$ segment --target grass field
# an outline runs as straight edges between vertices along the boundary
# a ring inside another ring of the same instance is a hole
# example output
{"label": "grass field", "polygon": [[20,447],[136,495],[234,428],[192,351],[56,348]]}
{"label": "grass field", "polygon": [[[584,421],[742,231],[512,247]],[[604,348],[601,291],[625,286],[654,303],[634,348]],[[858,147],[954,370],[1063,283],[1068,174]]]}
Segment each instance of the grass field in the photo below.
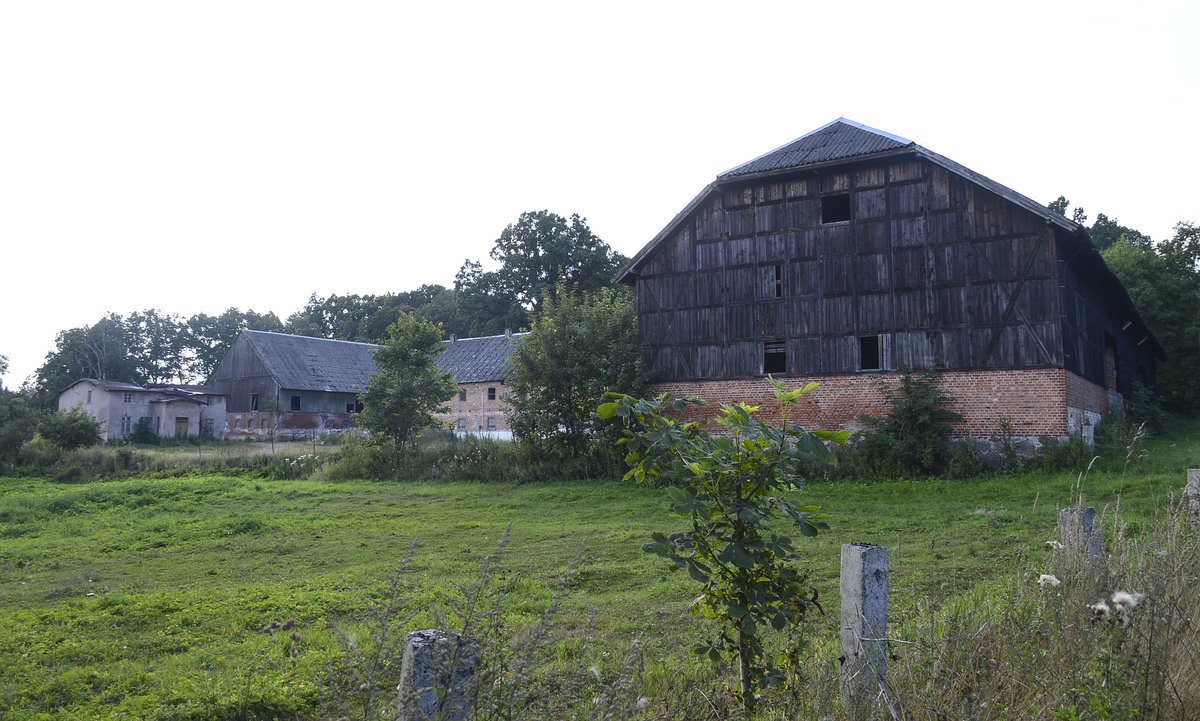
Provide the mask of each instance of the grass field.
{"label": "grass field", "polygon": [[[675,530],[680,522],[667,516],[661,490],[612,481],[507,485],[448,482],[335,483],[199,475],[68,484],[39,479],[0,479],[0,708],[5,719],[133,718],[168,719],[311,718],[319,715],[321,674],[341,653],[331,624],[358,629],[369,602],[414,543],[412,607],[422,609],[409,628],[428,627],[433,605],[444,609],[455,584],[472,580],[482,556],[495,549],[511,525],[505,563],[516,583],[506,610],[510,629],[533,623],[573,559],[581,553],[583,564],[572,578],[554,655],[561,664],[585,662],[583,636],[592,634],[597,663],[614,663],[635,636],[645,637],[647,717],[699,718],[713,715],[713,706],[675,712],[696,688],[719,688],[726,672],[692,658],[687,649],[709,630],[687,612],[695,584],[639,549],[651,530]],[[988,579],[1008,578],[1031,584],[1049,552],[1043,542],[1055,536],[1056,509],[1071,504],[1082,476],[1075,471],[1049,475],[943,480],[813,483],[802,494],[830,514],[831,532],[800,542],[827,613],[812,622],[814,659],[836,657],[837,559],[842,542],[872,542],[890,548],[892,615],[896,623],[954,602]],[[1150,519],[1186,483],[1185,468],[1200,465],[1197,429],[1191,427],[1151,443],[1149,456],[1125,472],[1118,458],[1081,479],[1088,504],[1114,511],[1117,504],[1132,531]],[[295,618],[298,641],[281,643],[260,631],[267,623]],[[594,609],[593,628],[586,628],[587,608]]]}

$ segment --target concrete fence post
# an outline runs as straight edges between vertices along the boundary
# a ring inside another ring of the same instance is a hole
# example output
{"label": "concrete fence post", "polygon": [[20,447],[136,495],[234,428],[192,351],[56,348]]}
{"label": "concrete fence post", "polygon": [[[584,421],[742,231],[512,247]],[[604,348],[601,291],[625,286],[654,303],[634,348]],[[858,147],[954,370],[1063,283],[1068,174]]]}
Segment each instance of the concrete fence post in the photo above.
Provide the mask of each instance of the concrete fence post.
{"label": "concrete fence post", "polygon": [[401,668],[401,679],[398,689],[398,719],[405,721],[464,721],[472,716],[476,685],[475,675],[479,660],[479,648],[476,640],[453,633],[434,629],[406,633]]}
{"label": "concrete fence post", "polygon": [[1099,530],[1096,526],[1096,512],[1094,507],[1060,509],[1058,513],[1058,530],[1065,552],[1071,556],[1091,561],[1099,557],[1101,551]]}
{"label": "concrete fence post", "polygon": [[1200,469],[1189,469],[1186,491],[1189,500],[1190,516],[1193,521],[1200,521]]}
{"label": "concrete fence post", "polygon": [[840,684],[842,704],[852,718],[859,718],[869,712],[880,693],[886,674],[887,645],[886,638],[888,579],[888,552],[885,547],[869,544],[843,544],[841,552],[841,614],[840,619],[841,657]]}

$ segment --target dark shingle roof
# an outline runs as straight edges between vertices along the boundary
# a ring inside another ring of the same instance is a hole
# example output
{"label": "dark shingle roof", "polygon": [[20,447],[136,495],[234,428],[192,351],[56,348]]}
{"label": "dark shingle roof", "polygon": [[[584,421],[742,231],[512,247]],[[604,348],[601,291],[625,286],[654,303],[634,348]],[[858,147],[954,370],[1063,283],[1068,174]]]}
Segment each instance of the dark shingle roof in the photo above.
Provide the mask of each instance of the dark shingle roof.
{"label": "dark shingle roof", "polygon": [[871,128],[843,118],[839,119],[808,133],[789,143],[719,175],[721,179],[763,172],[767,172],[844,159],[891,150],[913,145],[912,141]]}
{"label": "dark shingle roof", "polygon": [[460,339],[444,342],[443,351],[437,360],[443,372],[453,373],[456,381],[460,383],[503,381],[507,375],[507,363],[512,353],[514,342],[526,334],[517,333],[510,335],[505,335]]}
{"label": "dark shingle roof", "polygon": [[[269,372],[282,388],[298,390],[353,393],[365,389],[371,376],[378,372],[371,351],[376,345],[260,331],[244,330],[245,334]],[[515,340],[524,334],[504,335],[443,341],[443,351],[436,360],[442,373],[452,373],[458,383],[501,381],[506,377],[506,365]]]}
{"label": "dark shingle roof", "polygon": [[369,344],[260,331],[244,330],[243,332],[274,379],[284,389],[352,393],[365,389],[370,377],[377,372],[371,353],[373,346]]}

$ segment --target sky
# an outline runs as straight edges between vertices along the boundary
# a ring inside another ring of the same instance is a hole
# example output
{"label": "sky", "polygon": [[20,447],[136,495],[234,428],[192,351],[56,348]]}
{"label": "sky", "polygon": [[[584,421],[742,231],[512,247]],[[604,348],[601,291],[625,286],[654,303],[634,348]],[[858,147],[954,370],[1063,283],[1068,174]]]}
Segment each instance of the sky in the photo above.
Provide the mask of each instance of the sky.
{"label": "sky", "polygon": [[1042,203],[1064,195],[1094,218],[1100,212],[1161,241],[1179,221],[1199,222],[1200,108],[1200,3],[1150,0],[1142,2],[703,2],[329,2],[244,0],[12,2],[0,2],[0,354],[11,361],[2,386],[15,389],[42,364],[59,331],[150,308],[184,317],[236,308],[287,317],[315,295],[399,293],[426,284],[450,285],[465,259],[485,260],[497,236],[525,210],[582,215],[598,236],[627,256],[636,253],[718,174],[840,117],[907,138]]}

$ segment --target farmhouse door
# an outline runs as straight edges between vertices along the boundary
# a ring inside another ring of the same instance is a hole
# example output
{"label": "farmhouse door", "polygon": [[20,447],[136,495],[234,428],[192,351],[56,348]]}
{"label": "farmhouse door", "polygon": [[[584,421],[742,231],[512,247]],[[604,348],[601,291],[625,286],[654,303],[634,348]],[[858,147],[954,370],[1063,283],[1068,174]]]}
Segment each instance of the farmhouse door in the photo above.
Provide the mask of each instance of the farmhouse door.
{"label": "farmhouse door", "polygon": [[175,423],[175,436],[179,439],[186,439],[188,435],[188,417],[177,417]]}

